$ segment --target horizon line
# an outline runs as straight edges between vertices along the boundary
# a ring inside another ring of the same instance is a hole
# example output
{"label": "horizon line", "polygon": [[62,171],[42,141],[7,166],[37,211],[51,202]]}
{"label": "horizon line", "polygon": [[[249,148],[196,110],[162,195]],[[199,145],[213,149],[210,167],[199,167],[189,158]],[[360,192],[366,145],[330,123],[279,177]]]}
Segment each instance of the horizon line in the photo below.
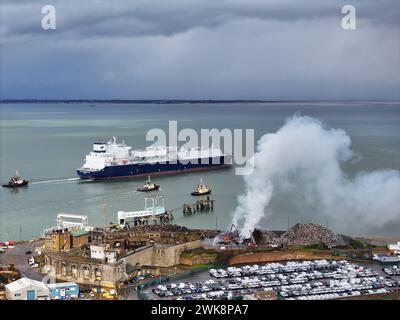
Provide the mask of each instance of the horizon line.
{"label": "horizon line", "polygon": [[270,100],[266,99],[111,99],[87,99],[83,98],[77,99],[32,99],[28,98],[26,99],[0,99],[0,103],[52,103],[56,102],[69,103],[111,103],[109,102],[116,103],[158,103],[162,104],[179,103],[228,103],[226,102],[235,103],[247,102],[250,103],[270,103],[293,102],[400,102],[400,100],[392,99],[297,99],[274,99]]}

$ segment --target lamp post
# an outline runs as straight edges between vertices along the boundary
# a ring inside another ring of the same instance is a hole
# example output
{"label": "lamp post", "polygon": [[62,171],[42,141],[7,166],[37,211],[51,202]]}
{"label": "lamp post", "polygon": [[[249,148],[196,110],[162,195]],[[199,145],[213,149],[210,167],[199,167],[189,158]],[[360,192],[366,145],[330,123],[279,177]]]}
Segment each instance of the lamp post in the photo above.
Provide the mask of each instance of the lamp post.
{"label": "lamp post", "polygon": [[174,271],[173,275],[175,278],[177,267],[174,267]]}

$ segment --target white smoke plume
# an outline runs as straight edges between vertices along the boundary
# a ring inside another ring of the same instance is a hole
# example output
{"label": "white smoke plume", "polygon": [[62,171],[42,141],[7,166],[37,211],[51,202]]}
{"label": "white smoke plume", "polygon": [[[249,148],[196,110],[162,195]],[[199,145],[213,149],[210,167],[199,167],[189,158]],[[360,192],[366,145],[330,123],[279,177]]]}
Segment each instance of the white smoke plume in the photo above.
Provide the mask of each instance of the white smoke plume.
{"label": "white smoke plume", "polygon": [[300,201],[305,206],[314,208],[319,214],[348,224],[355,223],[364,226],[381,226],[400,217],[400,171],[387,169],[370,172],[362,172],[351,178],[345,175],[340,165],[352,159],[355,155],[351,149],[351,140],[344,130],[338,129],[327,129],[316,119],[303,116],[295,116],[287,120],[284,126],[275,133],[262,136],[258,142],[256,152],[252,160],[254,167],[253,172],[245,177],[245,193],[238,197],[238,204],[233,214],[233,223],[238,226],[242,237],[248,238],[261,219],[270,216],[269,204],[274,195],[283,192],[288,195],[288,201]]}

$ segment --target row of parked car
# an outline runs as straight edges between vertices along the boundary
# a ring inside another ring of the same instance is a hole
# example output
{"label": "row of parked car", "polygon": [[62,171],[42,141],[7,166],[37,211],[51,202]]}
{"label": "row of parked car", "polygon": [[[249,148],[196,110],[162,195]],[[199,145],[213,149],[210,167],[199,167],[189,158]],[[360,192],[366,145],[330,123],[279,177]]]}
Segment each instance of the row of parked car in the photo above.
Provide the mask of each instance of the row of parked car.
{"label": "row of parked car", "polygon": [[386,282],[384,277],[374,277],[354,278],[350,277],[344,280],[334,280],[334,279],[311,283],[301,284],[303,285],[281,286],[279,289],[278,294],[285,298],[300,298],[309,296],[310,297],[314,297],[318,296],[319,300],[322,296],[328,299],[332,294],[338,297],[343,297],[361,294],[381,293],[384,289],[386,293],[385,282]]}
{"label": "row of parked car", "polygon": [[343,260],[339,261],[329,261],[321,259],[322,260],[304,261],[292,261],[285,263],[269,263],[262,265],[247,265],[240,267],[229,267],[226,269],[210,269],[209,273],[212,277],[219,278],[237,277],[255,275],[280,274],[311,271],[330,271],[346,265],[347,261]]}
{"label": "row of parked car", "polygon": [[384,268],[383,270],[387,275],[392,276],[396,276],[400,275],[400,269],[397,265],[393,265],[395,266]]}
{"label": "row of parked car", "polygon": [[228,289],[223,286],[218,282],[210,279],[203,282],[190,282],[186,283],[182,282],[178,284],[173,283],[165,285],[159,285],[155,288],[152,291],[160,297],[170,297],[186,295],[197,294],[202,294],[210,292],[215,292],[220,291],[224,292]]}
{"label": "row of parked car", "polygon": [[[328,299],[361,294],[383,293],[389,287],[400,285],[394,280],[379,276],[379,273],[368,268],[351,263],[345,260],[336,261],[314,260],[316,261],[290,262],[286,264],[274,263],[259,266],[259,265],[236,267],[230,267],[226,269],[210,270],[210,276],[223,279],[217,280],[212,279],[202,282],[182,282],[178,284],[173,283],[164,285],[159,285],[152,291],[160,297],[170,298],[179,297],[183,299],[201,299],[205,297],[209,299],[218,298],[228,298],[241,294],[243,290],[254,292],[262,290],[274,290],[279,297],[285,299],[294,298],[307,299],[303,297],[314,297],[318,299],[324,298]],[[218,294],[209,294],[212,292],[218,292]]]}
{"label": "row of parked car", "polygon": [[5,242],[0,242],[0,254],[1,254],[5,253],[7,249],[11,249],[15,248],[15,246],[16,242],[14,241],[7,241]]}
{"label": "row of parked car", "polygon": [[385,293],[388,291],[385,289],[380,289],[372,290],[373,289],[366,291],[362,292],[356,290],[349,293],[345,292],[337,293],[331,293],[314,295],[306,296],[301,296],[294,298],[289,298],[286,300],[328,300],[342,298],[354,296],[357,296],[369,294],[380,294]]}

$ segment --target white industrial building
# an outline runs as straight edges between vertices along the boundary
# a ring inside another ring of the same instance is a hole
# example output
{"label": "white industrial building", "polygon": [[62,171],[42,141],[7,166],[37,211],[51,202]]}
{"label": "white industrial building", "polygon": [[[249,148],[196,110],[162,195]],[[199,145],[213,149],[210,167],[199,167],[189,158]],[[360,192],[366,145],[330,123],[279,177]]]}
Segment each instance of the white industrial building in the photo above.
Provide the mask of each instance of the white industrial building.
{"label": "white industrial building", "polygon": [[7,300],[27,300],[48,299],[49,297],[49,290],[47,286],[42,282],[26,278],[22,278],[9,284],[5,286],[5,292]]}
{"label": "white industrial building", "polygon": [[92,259],[105,260],[109,263],[115,263],[117,259],[117,255],[116,252],[110,251],[104,246],[100,246],[92,245],[90,247],[91,257]]}

